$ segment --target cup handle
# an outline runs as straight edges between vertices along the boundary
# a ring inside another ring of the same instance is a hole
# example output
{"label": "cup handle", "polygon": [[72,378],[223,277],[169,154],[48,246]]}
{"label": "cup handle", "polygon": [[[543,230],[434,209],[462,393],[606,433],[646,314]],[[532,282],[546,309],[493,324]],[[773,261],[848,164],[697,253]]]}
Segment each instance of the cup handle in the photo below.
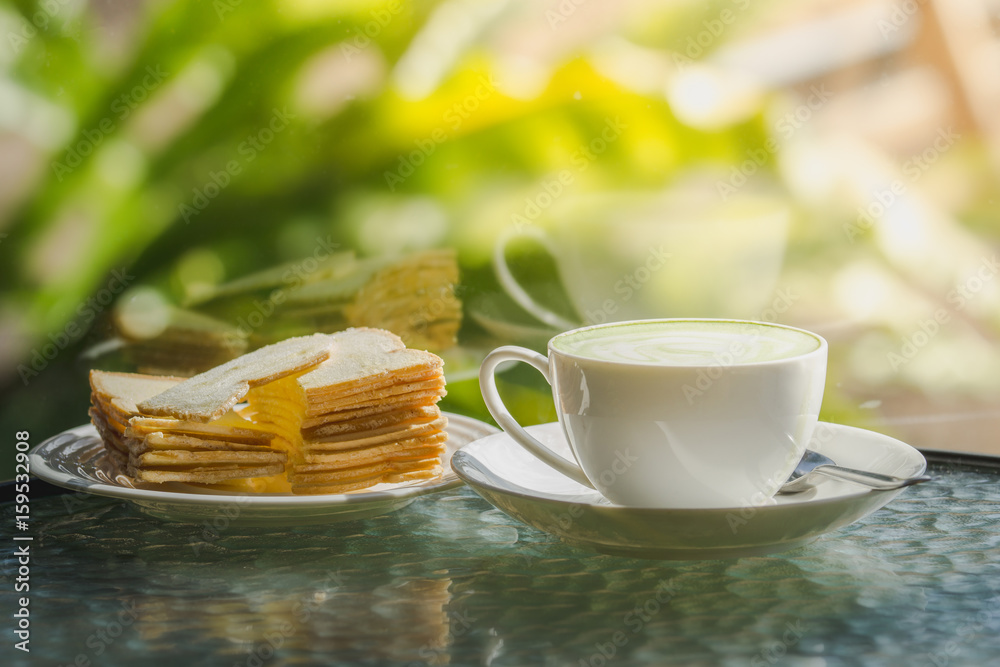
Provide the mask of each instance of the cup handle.
{"label": "cup handle", "polygon": [[583,485],[593,489],[593,485],[580,467],[554,452],[526,432],[510,414],[499,395],[495,379],[495,368],[504,361],[518,361],[526,363],[537,369],[551,386],[551,380],[547,357],[536,352],[516,346],[504,346],[494,350],[487,355],[482,364],[479,375],[481,389],[487,408],[504,431],[516,442],[537,458],[564,475]]}
{"label": "cup handle", "polygon": [[579,327],[580,323],[571,321],[555,313],[536,302],[521,286],[514,277],[510,270],[506,260],[506,250],[511,240],[520,235],[532,236],[543,246],[550,255],[557,259],[557,254],[550,240],[541,229],[533,227],[528,227],[521,230],[510,228],[504,230],[494,246],[493,255],[494,270],[499,281],[511,298],[529,313],[542,322],[561,331],[573,329]]}

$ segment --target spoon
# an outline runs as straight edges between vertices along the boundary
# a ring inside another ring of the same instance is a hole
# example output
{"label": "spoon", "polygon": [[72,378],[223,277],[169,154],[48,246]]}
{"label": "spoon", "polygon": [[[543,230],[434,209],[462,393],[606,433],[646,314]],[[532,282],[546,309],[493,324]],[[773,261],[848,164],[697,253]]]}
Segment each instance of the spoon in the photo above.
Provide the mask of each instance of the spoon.
{"label": "spoon", "polygon": [[831,458],[807,448],[802,458],[789,478],[779,489],[778,494],[789,494],[802,492],[814,487],[816,475],[823,475],[852,482],[878,490],[887,490],[900,488],[928,481],[932,478],[925,475],[908,478],[902,478],[838,466]]}

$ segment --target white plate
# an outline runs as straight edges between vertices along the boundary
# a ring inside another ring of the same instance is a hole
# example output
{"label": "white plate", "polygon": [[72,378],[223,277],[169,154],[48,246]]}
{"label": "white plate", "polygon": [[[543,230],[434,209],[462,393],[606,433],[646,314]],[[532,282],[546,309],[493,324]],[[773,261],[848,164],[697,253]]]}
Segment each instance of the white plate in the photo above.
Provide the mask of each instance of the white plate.
{"label": "white plate", "polygon": [[[668,509],[634,508],[613,505],[599,494],[561,475],[525,451],[503,432],[467,445],[452,458],[452,468],[482,497],[512,517],[555,535],[565,542],[606,553],[634,557],[673,559],[730,558],[783,551],[806,544],[821,535],[847,525],[879,509],[903,490],[876,491],[833,479],[825,479],[812,490],[799,494],[776,496],[772,504],[728,509]],[[845,466],[902,477],[924,474],[927,463],[919,451],[895,439],[867,430],[827,423],[823,442],[813,441],[810,446]],[[573,457],[559,423],[550,423],[527,428],[530,434],[568,458]]]}
{"label": "white plate", "polygon": [[[254,526],[285,526],[353,520],[390,512],[404,507],[420,496],[452,488],[462,483],[448,465],[441,477],[431,480],[401,484],[382,484],[363,491],[341,494],[311,495],[274,494],[251,494],[210,490],[179,483],[162,484],[155,487],[133,488],[124,477],[115,478],[100,439],[94,427],[88,424],[68,430],[47,440],[33,449],[30,455],[30,470],[40,478],[53,484],[85,493],[129,500],[141,512],[164,520],[197,523],[223,518],[228,522]],[[463,445],[497,432],[495,427],[468,417],[446,413],[448,420],[446,461]]]}

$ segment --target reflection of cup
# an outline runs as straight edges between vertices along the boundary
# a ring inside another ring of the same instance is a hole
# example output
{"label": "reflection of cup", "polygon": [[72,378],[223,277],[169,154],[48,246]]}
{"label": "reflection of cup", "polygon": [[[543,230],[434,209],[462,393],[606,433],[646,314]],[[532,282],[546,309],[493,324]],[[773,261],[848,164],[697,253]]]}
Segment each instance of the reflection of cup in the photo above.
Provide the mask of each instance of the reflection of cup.
{"label": "reflection of cup", "polygon": [[[737,507],[766,501],[789,476],[802,455],[817,421],[825,383],[827,344],[820,336],[793,327],[745,321],[672,319],[596,325],[559,334],[548,342],[548,357],[526,349],[512,346],[498,348],[487,356],[480,371],[480,382],[487,408],[509,436],[541,460],[579,482],[597,489],[612,502],[629,506],[686,508]],[[530,436],[510,415],[497,393],[494,371],[502,361],[524,361],[539,370],[551,384],[558,417],[577,463],[567,461]]]}
{"label": "reflection of cup", "polygon": [[507,245],[516,238],[526,236],[539,241],[556,262],[561,280],[578,314],[589,324],[666,316],[758,318],[773,293],[782,263],[790,212],[782,201],[757,195],[733,196],[729,202],[720,202],[716,194],[694,189],[659,195],[619,193],[614,195],[588,196],[554,204],[548,214],[552,224],[523,226],[506,230],[494,247],[493,266],[506,292],[525,310],[549,325],[565,331],[581,324],[561,317],[532,298],[513,276],[506,262]]}

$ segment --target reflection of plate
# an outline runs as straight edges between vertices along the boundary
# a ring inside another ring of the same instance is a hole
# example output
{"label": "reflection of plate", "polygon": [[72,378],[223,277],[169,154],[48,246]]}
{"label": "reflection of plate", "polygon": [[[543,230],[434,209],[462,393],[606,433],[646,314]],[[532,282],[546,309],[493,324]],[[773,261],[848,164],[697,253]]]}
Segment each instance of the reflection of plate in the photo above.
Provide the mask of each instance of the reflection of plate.
{"label": "reflection of plate", "polygon": [[[446,474],[437,479],[403,484],[383,484],[355,493],[299,496],[288,494],[248,494],[212,490],[176,483],[140,488],[130,487],[124,478],[114,478],[101,441],[92,425],[85,425],[71,429],[49,439],[33,449],[30,456],[31,471],[40,478],[53,484],[86,493],[124,499],[134,503],[139,511],[164,520],[198,523],[224,516],[228,521],[245,525],[278,526],[299,525],[360,519],[401,509],[419,496],[459,486],[462,482],[446,464]],[[447,414],[449,422],[446,460],[465,444],[497,432],[494,427],[465,416]]]}
{"label": "reflection of plate", "polygon": [[[497,433],[466,446],[452,458],[452,467],[474,490],[502,511],[528,524],[554,534],[565,542],[607,553],[635,557],[681,559],[741,557],[781,551],[804,545],[821,535],[847,525],[879,509],[901,493],[903,489],[884,491],[868,490],[848,482],[826,478],[812,490],[799,494],[777,496],[771,505],[726,509],[656,509],[615,506],[597,493],[561,475],[525,451],[505,433]],[[927,463],[917,450],[893,438],[856,428],[827,423],[823,442],[813,441],[809,447],[828,455],[841,465],[902,477],[922,475]],[[569,458],[573,457],[558,422],[530,427],[528,432],[554,450]]]}

